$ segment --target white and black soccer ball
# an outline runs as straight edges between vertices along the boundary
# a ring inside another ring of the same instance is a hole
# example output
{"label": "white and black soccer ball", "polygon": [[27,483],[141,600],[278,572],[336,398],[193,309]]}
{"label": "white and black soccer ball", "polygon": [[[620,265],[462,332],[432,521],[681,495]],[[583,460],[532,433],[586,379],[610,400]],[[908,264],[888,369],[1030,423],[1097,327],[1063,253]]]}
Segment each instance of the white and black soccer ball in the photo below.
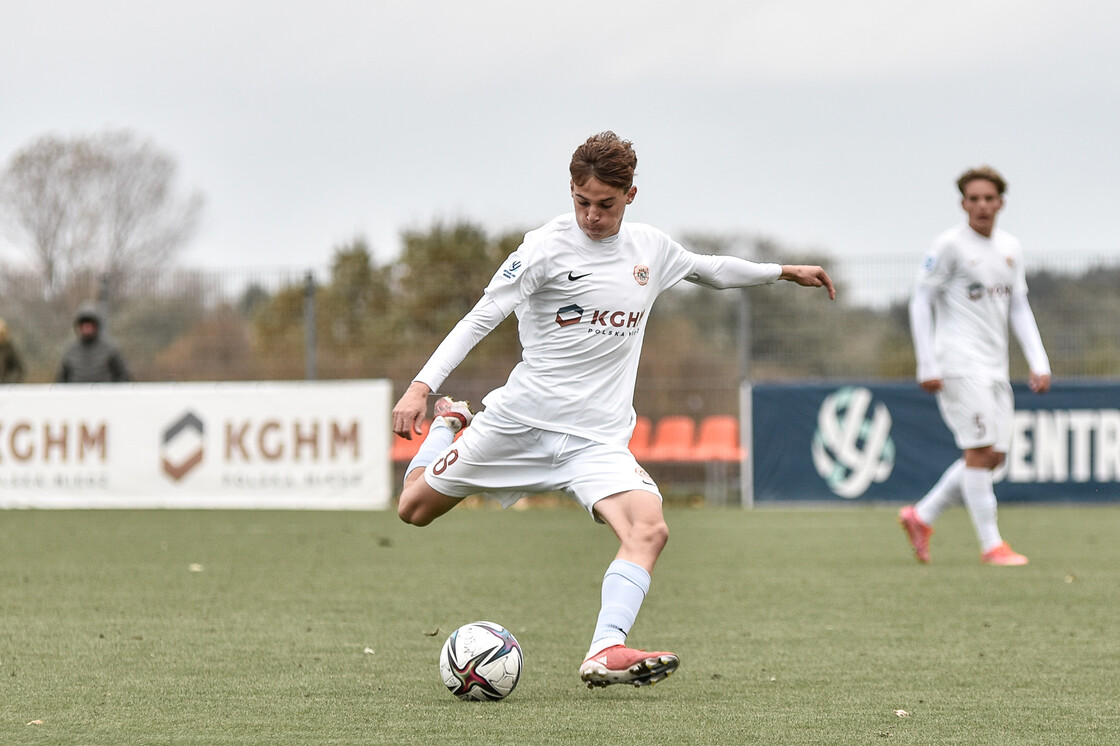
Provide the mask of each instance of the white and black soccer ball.
{"label": "white and black soccer ball", "polygon": [[499,624],[486,621],[477,621],[460,627],[447,638],[440,653],[439,668],[444,683],[452,694],[462,700],[490,701],[503,699],[511,693],[519,681],[523,660],[521,647],[511,633]]}

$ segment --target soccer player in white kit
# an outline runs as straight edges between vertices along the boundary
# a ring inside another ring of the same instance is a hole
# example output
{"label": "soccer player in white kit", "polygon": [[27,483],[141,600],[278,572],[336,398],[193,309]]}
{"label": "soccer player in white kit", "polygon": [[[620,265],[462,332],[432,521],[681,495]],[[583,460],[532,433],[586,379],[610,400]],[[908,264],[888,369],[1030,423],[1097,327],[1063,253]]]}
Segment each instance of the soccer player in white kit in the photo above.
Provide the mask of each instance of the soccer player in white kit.
{"label": "soccer player in white kit", "polygon": [[517,314],[522,357],[504,385],[484,397],[485,410],[474,416],[465,404],[444,396],[436,402],[432,427],[407,471],[397,510],[403,521],[418,526],[427,525],[471,494],[491,494],[507,507],[526,495],[561,490],[576,500],[599,522],[609,525],[620,541],[619,551],[605,572],[596,627],[579,676],[591,687],[622,683],[639,686],[659,682],[679,667],[676,654],[632,649],[624,645],[649,587],[653,568],[668,538],[659,489],[627,448],[636,418],[632,403],[641,347],[650,311],[657,296],[683,279],[716,288],[746,287],[783,279],[836,294],[828,274],[819,266],[760,264],[733,257],[694,254],[649,225],[623,222],[624,211],[638,193],[633,181],[637,158],[630,142],[606,131],[591,137],[573,153],[570,168],[573,210],[526,234],[524,241],[496,272],[479,301],[444,339],[392,410],[393,431],[406,439],[420,433],[429,398],[473,347],[512,312]]}
{"label": "soccer player in white kit", "polygon": [[923,390],[936,394],[939,410],[963,454],[944,473],[935,486],[915,505],[903,507],[898,516],[919,561],[928,564],[932,524],[947,507],[964,502],[980,542],[982,563],[996,565],[1024,565],[1029,561],[1003,541],[997,525],[997,505],[991,473],[1001,465],[1012,441],[1013,401],[1008,365],[1008,326],[1014,331],[1030,368],[1029,387],[1035,393],[1045,393],[1050,387],[1050,366],[1027,295],[1024,263],[1018,239],[995,227],[996,215],[1002,207],[1006,184],[1000,173],[985,165],[966,172],[957,180],[968,222],[940,234],[924,257],[910,305],[910,318],[917,363],[917,378]]}

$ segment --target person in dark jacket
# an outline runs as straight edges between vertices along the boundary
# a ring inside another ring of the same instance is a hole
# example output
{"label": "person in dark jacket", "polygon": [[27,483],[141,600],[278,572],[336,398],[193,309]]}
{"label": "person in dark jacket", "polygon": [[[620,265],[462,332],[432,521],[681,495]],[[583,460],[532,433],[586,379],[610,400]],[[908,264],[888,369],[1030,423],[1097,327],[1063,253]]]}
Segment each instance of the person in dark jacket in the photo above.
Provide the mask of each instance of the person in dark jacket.
{"label": "person in dark jacket", "polygon": [[78,338],[65,352],[56,379],[59,383],[131,382],[132,378],[118,346],[101,336],[102,319],[96,307],[87,304],[80,308],[75,318],[75,328]]}
{"label": "person in dark jacket", "polygon": [[11,383],[18,383],[23,380],[25,371],[22,361],[10,339],[9,331],[5,321],[0,318],[0,384]]}

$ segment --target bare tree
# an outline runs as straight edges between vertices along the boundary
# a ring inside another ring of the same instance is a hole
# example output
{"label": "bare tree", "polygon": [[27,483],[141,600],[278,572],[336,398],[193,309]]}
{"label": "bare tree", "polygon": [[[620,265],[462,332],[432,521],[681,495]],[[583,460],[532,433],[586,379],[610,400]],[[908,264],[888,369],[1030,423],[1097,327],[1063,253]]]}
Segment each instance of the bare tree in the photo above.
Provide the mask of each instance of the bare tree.
{"label": "bare tree", "polygon": [[48,294],[57,294],[72,280],[99,275],[115,286],[134,272],[165,267],[195,231],[202,204],[200,193],[180,193],[175,186],[176,161],[149,142],[125,130],[112,130],[92,135],[67,138],[46,134],[13,154],[0,178],[0,217],[16,245],[26,250],[42,277]]}

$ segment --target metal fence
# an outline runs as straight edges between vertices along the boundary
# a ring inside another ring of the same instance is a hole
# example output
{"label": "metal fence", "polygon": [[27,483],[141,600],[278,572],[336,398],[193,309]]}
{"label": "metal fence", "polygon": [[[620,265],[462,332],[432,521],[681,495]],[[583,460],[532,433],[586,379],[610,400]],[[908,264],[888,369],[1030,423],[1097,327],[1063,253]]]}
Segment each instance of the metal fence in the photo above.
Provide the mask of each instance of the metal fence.
{"label": "metal fence", "polygon": [[[428,307],[393,293],[416,292],[416,277],[407,285],[386,281],[388,297],[373,302],[320,268],[262,268],[235,270],[182,269],[132,276],[112,287],[99,277],[78,278],[63,289],[48,290],[32,273],[0,267],[0,312],[33,382],[52,381],[65,347],[73,341],[72,317],[80,303],[92,300],[103,305],[110,335],[118,342],[138,380],[263,380],[389,377],[400,392],[449,328],[431,329],[415,323]],[[838,301],[829,304],[821,293],[783,283],[742,291],[717,292],[684,284],[663,296],[650,318],[636,401],[639,411],[655,417],[679,412],[696,416],[736,412],[740,380],[841,379],[910,379],[914,369],[905,303],[915,277],[918,257],[849,256],[821,258],[839,285]],[[1030,255],[1028,268],[1032,302],[1057,378],[1120,378],[1120,257],[1060,252]],[[448,391],[475,400],[502,382],[517,357],[516,334],[509,320],[448,381]],[[1024,374],[1023,360],[1015,352],[1012,374]]]}

